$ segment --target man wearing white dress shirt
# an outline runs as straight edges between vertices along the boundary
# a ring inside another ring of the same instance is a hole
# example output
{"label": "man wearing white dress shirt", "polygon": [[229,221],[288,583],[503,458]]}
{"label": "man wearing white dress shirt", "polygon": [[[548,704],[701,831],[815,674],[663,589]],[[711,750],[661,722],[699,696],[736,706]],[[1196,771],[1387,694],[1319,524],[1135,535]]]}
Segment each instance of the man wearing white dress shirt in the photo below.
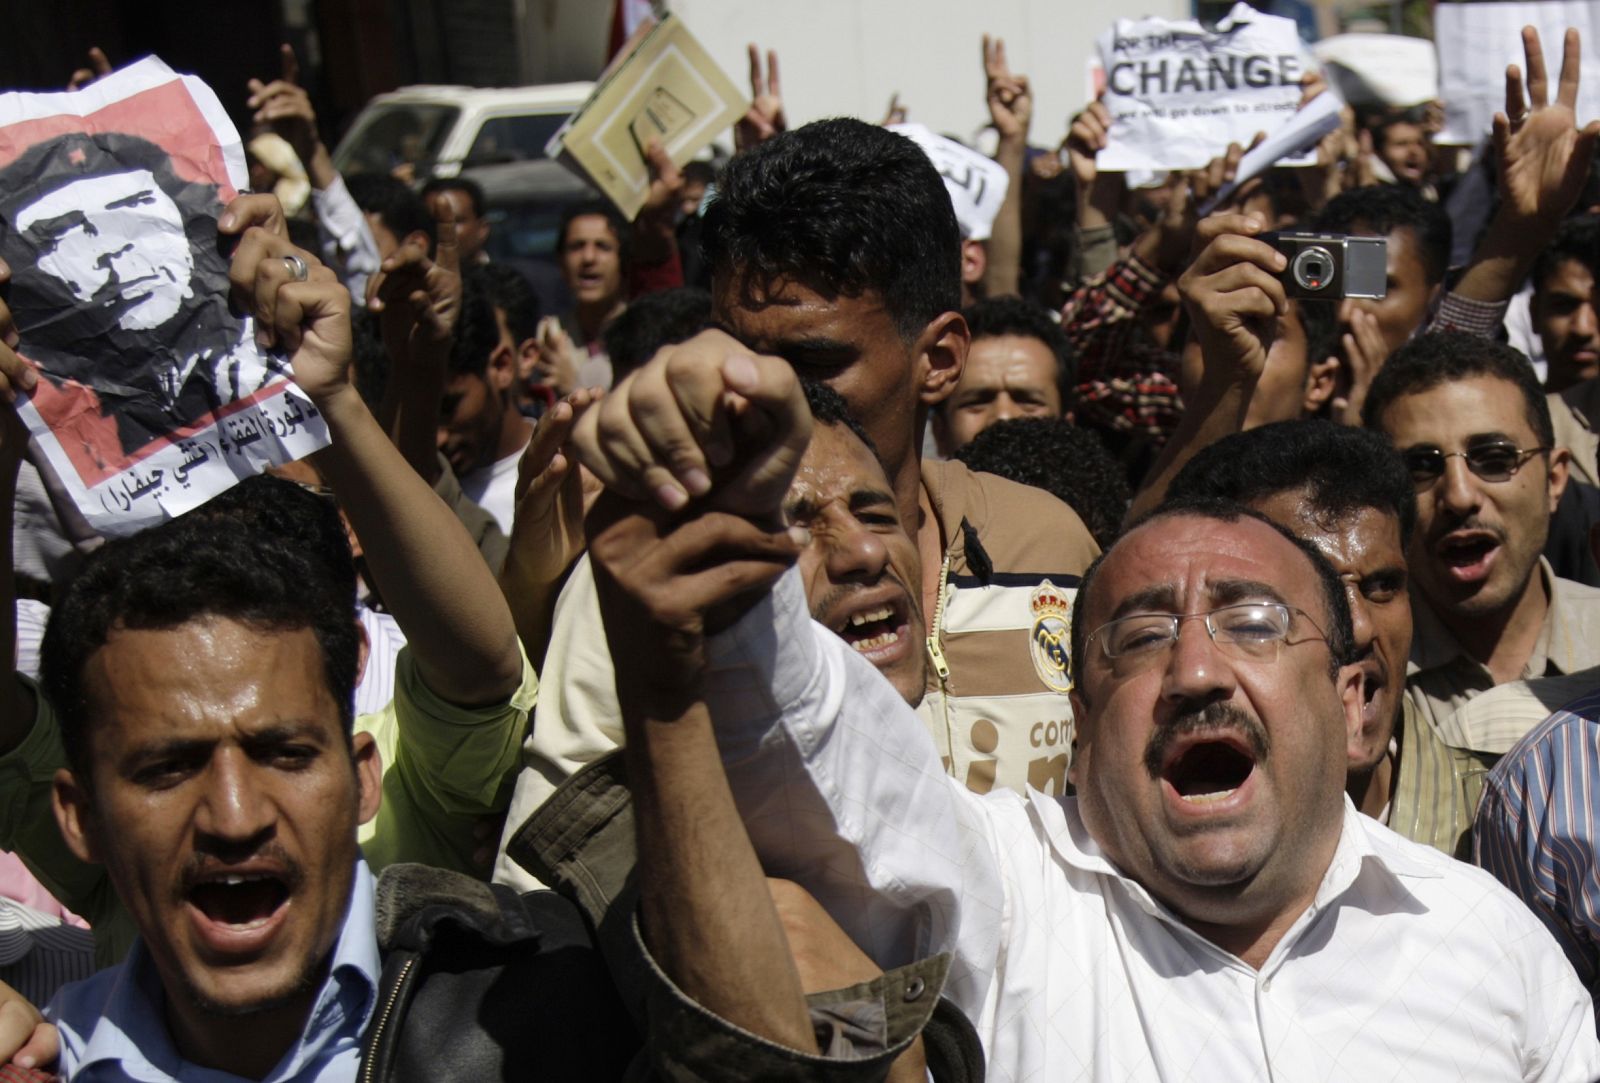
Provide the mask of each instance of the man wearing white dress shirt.
{"label": "man wearing white dress shirt", "polygon": [[[680,636],[705,638],[703,694],[744,826],[767,874],[799,880],[882,967],[947,950],[954,957],[944,994],[969,1015],[983,1038],[991,1079],[1596,1080],[1600,1057],[1588,995],[1534,915],[1486,876],[1359,816],[1343,795],[1346,740],[1361,718],[1361,669],[1352,663],[1350,615],[1337,576],[1317,552],[1246,508],[1212,503],[1169,508],[1129,530],[1083,578],[1072,626],[1077,798],[968,792],[945,776],[925,730],[879,673],[809,617],[803,589],[792,569],[714,635],[703,613],[667,613]],[[807,430],[792,373],[776,358],[737,358],[683,407],[686,417],[727,418],[744,442],[709,503],[770,525]],[[693,528],[657,540],[654,527],[637,528],[637,545],[592,544],[599,586],[657,599],[685,597],[647,548],[691,544]],[[579,419],[576,454],[605,480],[635,477],[640,465],[596,424]],[[709,542],[705,561],[679,557],[693,575],[746,558],[722,540]]]}

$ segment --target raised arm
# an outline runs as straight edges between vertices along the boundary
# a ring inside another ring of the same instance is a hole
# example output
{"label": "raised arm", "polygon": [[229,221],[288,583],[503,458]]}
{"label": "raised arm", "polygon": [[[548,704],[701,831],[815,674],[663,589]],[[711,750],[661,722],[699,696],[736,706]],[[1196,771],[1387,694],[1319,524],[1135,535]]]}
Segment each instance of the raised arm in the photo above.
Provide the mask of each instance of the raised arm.
{"label": "raised arm", "polygon": [[442,398],[453,337],[463,300],[454,214],[448,201],[442,201],[434,257],[414,243],[406,244],[385,260],[369,285],[374,294],[369,308],[378,314],[383,343],[391,368],[378,418],[407,462],[431,486],[437,481],[440,471],[437,435]]}
{"label": "raised arm", "polygon": [[782,95],[777,54],[775,50],[768,50],[766,56],[766,69],[763,73],[761,51],[755,43],[747,45],[752,102],[744,117],[737,122],[735,129],[736,149],[742,151],[758,145],[785,131],[787,124]]}
{"label": "raised arm", "polygon": [[318,191],[326,190],[340,179],[327,148],[320,138],[315,112],[308,94],[299,83],[299,64],[292,47],[286,44],[280,46],[280,77],[269,82],[253,78],[248,81],[250,96],[246,102],[255,123],[267,125],[288,143],[305,167],[312,187]]}
{"label": "raised arm", "polygon": [[1022,250],[1022,199],[1023,173],[1033,101],[1027,76],[1012,73],[1007,61],[1004,40],[983,35],[983,53],[987,101],[991,119],[999,137],[995,160],[1006,170],[1009,182],[1006,196],[992,226],[984,282],[986,295],[992,297],[1017,294]]}
{"label": "raised arm", "polygon": [[527,654],[536,667],[541,667],[549,643],[557,596],[571,566],[584,551],[584,517],[601,490],[600,484],[577,465],[565,448],[577,414],[601,398],[599,389],[579,389],[550,409],[539,420],[519,466],[516,508],[506,561],[500,574],[500,583]]}
{"label": "raised arm", "polygon": [[[946,777],[926,728],[890,684],[843,641],[812,621],[797,572],[789,570],[732,625],[707,637],[705,694],[731,788],[757,853],[769,874],[794,879],[816,895],[845,931],[879,966],[896,966],[938,950],[955,950],[951,997],[969,1011],[981,1005],[1000,941],[1005,895],[993,832],[977,801]],[[580,418],[573,437],[574,454],[614,491],[682,515],[727,510],[772,531],[810,433],[803,397],[789,396],[794,371],[779,358],[753,356],[724,334],[712,331],[662,353]]]}
{"label": "raised arm", "polygon": [[1489,303],[1507,302],[1521,287],[1536,258],[1553,237],[1559,223],[1576,202],[1592,166],[1600,128],[1600,120],[1578,129],[1575,110],[1580,79],[1581,45],[1578,30],[1569,28],[1564,37],[1562,66],[1554,101],[1551,97],[1538,31],[1529,25],[1522,33],[1527,75],[1525,96],[1523,74],[1515,64],[1507,67],[1505,110],[1493,119],[1493,142],[1499,169],[1498,184],[1499,205],[1468,268],[1452,293],[1467,300]]}
{"label": "raised arm", "polygon": [[271,82],[249,79],[247,106],[255,123],[267,125],[290,145],[305,167],[312,187],[311,205],[324,238],[324,256],[337,262],[343,281],[352,291],[357,305],[365,301],[368,278],[378,271],[381,257],[369,223],[334,167],[328,148],[320,137],[316,114],[308,93],[299,83],[299,63],[291,47],[285,44],[280,47],[280,76]]}
{"label": "raised arm", "polygon": [[1220,214],[1207,217],[1198,227],[1205,246],[1179,283],[1203,357],[1203,373],[1198,387],[1186,406],[1183,420],[1157,460],[1129,512],[1129,521],[1157,506],[1182,466],[1201,449],[1243,428],[1252,397],[1266,367],[1268,353],[1277,335],[1277,322],[1288,310],[1282,283],[1276,277],[1286,264],[1280,252],[1252,236],[1262,230],[1259,222],[1246,215]]}
{"label": "raised arm", "polygon": [[[278,347],[290,354],[295,380],[325,416],[332,439],[331,446],[318,453],[318,466],[333,488],[357,536],[362,539],[369,570],[406,636],[421,679],[440,699],[466,707],[486,705],[510,696],[521,685],[522,662],[511,617],[494,579],[459,521],[401,456],[364,405],[351,381],[350,297],[331,272],[308,253],[294,249],[286,239],[261,228],[246,232],[234,255],[229,275],[234,288]],[[309,281],[293,281],[284,255],[297,255],[311,268]]]}
{"label": "raised arm", "polygon": [[[607,637],[617,668],[630,786],[635,806],[641,922],[646,942],[662,969],[686,995],[727,1021],[794,1050],[818,1052],[800,981],[759,862],[740,819],[719,758],[715,732],[698,687],[704,664],[704,614],[746,591],[763,589],[797,557],[800,548],[786,531],[768,532],[737,516],[714,512],[677,527],[665,513],[612,496],[601,500],[590,522],[596,580]],[[714,572],[700,570],[713,555],[719,559]]]}

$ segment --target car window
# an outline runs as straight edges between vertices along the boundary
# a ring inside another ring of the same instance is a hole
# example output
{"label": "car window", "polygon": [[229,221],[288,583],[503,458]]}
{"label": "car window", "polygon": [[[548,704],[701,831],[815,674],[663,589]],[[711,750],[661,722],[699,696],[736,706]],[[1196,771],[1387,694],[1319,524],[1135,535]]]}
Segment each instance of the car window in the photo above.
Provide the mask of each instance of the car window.
{"label": "car window", "polygon": [[371,107],[363,112],[350,132],[341,143],[335,156],[335,167],[346,176],[367,172],[389,172],[399,165],[408,164],[415,166],[420,176],[434,160],[461,111],[457,107],[446,105],[403,103],[390,103]]}
{"label": "car window", "polygon": [[567,118],[567,114],[532,114],[528,115],[493,117],[485,121],[468,152],[465,165],[481,165],[501,162],[541,160],[545,158],[545,144]]}
{"label": "car window", "polygon": [[523,202],[491,209],[487,216],[491,224],[490,238],[487,246],[492,258],[553,258],[561,219],[570,201],[553,202]]}

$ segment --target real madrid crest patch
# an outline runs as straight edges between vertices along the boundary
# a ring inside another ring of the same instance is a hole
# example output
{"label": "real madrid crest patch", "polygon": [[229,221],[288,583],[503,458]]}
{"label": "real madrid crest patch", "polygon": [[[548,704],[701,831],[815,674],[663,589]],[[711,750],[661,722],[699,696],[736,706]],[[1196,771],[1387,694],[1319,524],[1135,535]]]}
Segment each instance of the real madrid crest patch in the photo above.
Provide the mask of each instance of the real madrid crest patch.
{"label": "real madrid crest patch", "polygon": [[1030,594],[1030,608],[1033,619],[1030,636],[1030,653],[1038,676],[1047,687],[1059,693],[1071,692],[1073,686],[1070,670],[1070,618],[1072,602],[1067,592],[1046,579]]}

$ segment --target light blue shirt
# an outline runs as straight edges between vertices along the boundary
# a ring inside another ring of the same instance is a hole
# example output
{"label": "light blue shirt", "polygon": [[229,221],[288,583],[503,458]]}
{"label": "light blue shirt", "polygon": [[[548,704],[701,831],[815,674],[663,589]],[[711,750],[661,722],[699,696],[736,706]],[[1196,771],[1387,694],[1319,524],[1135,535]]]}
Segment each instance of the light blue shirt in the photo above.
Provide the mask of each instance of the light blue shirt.
{"label": "light blue shirt", "polygon": [[[123,963],[62,989],[44,1013],[60,1029],[60,1072],[65,1079],[122,1083],[230,1083],[242,1077],[185,1062],[175,1048],[164,1019],[164,995],[160,979],[141,938]],[[375,881],[364,862],[357,861],[349,909],[333,953],[332,964],[299,1036],[263,1083],[327,1083],[356,1080],[362,1039],[376,1003],[381,968],[374,917]]]}

